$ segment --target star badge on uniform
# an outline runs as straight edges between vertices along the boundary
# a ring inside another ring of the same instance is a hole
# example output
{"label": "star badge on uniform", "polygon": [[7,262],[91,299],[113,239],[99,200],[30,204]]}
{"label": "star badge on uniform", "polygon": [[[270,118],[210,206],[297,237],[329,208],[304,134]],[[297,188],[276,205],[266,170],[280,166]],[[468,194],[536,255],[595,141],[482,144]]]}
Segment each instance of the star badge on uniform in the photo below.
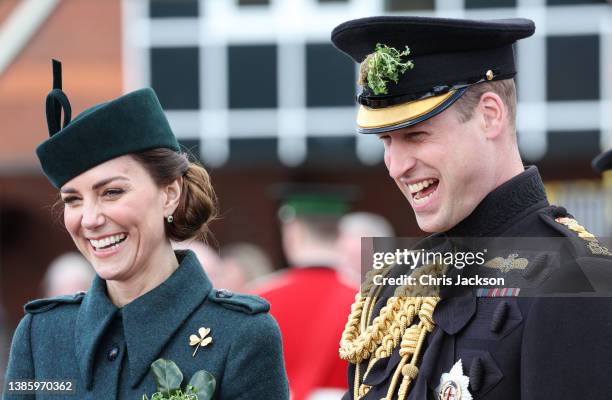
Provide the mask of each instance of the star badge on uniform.
{"label": "star badge on uniform", "polygon": [[440,400],[473,400],[472,396],[468,389],[469,381],[469,377],[464,375],[462,361],[460,358],[454,365],[448,373],[443,373],[440,379],[440,383],[436,391],[437,399]]}

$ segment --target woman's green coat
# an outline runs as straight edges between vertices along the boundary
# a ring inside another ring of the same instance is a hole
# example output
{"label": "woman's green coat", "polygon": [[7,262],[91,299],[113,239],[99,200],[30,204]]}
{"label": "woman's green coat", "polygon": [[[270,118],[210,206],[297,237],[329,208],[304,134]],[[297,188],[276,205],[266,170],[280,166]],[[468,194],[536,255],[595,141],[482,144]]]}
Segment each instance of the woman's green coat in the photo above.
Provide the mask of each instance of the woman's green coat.
{"label": "woman's green coat", "polygon": [[[186,382],[198,370],[204,369],[216,377],[215,399],[232,400],[288,400],[288,386],[283,363],[281,337],[277,324],[268,313],[269,305],[263,299],[214,289],[194,254],[187,251],[176,253],[180,266],[164,283],[120,309],[111,303],[107,295],[105,282],[97,277],[88,293],[33,301],[26,305],[26,314],[15,331],[7,373],[5,389],[9,382],[27,379],[52,381],[73,380],[76,393],[58,396],[40,392],[24,396],[4,392],[4,400],[55,399],[122,399],[141,400],[144,393],[149,396],[156,391],[156,383],[149,366],[160,357],[174,361],[182,371]],[[190,336],[197,333],[200,327],[210,328],[211,344],[199,348],[194,358],[195,347],[190,346]]]}

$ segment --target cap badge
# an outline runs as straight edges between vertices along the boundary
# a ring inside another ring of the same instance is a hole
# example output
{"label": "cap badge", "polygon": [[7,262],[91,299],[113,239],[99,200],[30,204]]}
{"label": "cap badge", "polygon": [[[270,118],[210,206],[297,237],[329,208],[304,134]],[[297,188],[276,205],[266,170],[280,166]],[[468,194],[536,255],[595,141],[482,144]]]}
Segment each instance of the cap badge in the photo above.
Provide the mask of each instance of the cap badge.
{"label": "cap badge", "polygon": [[200,347],[204,347],[212,342],[212,337],[206,337],[210,332],[210,328],[201,327],[198,331],[198,335],[194,334],[190,335],[189,341],[190,346],[196,346],[195,350],[192,356],[195,357],[197,351]]}
{"label": "cap badge", "polygon": [[494,74],[492,70],[488,69],[490,70],[487,70],[485,75],[487,80],[490,81],[494,78]]}
{"label": "cap badge", "polygon": [[401,52],[393,47],[390,47],[384,44],[377,43],[374,52],[368,55],[361,64],[360,69],[360,74],[358,83],[363,86],[367,83],[368,87],[373,91],[375,95],[387,94],[387,81],[398,82],[400,75],[404,74],[408,69],[412,69],[414,66],[412,59],[402,63],[402,57],[406,57],[410,54],[410,50],[407,45],[405,50]]}
{"label": "cap badge", "polygon": [[437,398],[439,400],[472,400],[472,396],[468,389],[469,381],[469,377],[463,375],[463,370],[462,361],[458,360],[448,373],[443,373],[440,379],[440,384],[436,390]]}

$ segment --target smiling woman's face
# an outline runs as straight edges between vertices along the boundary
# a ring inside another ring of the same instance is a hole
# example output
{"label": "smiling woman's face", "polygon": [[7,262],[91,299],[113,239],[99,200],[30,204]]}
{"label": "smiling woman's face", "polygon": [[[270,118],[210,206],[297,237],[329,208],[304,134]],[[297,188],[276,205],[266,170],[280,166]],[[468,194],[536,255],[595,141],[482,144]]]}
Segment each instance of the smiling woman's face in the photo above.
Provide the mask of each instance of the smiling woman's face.
{"label": "smiling woman's face", "polygon": [[167,241],[164,229],[164,218],[175,210],[168,209],[167,194],[163,189],[158,187],[144,167],[128,154],[111,160],[97,166],[72,179],[61,188],[61,197],[65,204],[64,215],[65,225],[76,246],[92,265],[101,279],[110,280],[125,281],[140,273],[152,263]]}

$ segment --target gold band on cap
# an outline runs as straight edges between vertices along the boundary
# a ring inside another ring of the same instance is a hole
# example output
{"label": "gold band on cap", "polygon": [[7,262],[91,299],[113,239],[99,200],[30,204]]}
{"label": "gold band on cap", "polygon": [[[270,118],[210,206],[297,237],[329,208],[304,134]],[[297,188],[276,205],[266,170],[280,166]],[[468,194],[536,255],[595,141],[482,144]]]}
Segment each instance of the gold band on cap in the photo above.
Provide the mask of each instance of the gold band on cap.
{"label": "gold band on cap", "polygon": [[445,94],[405,103],[389,107],[377,109],[370,108],[366,106],[360,105],[357,116],[357,125],[361,128],[379,128],[404,123],[417,118],[430,112],[442,104],[456,92],[454,90]]}

